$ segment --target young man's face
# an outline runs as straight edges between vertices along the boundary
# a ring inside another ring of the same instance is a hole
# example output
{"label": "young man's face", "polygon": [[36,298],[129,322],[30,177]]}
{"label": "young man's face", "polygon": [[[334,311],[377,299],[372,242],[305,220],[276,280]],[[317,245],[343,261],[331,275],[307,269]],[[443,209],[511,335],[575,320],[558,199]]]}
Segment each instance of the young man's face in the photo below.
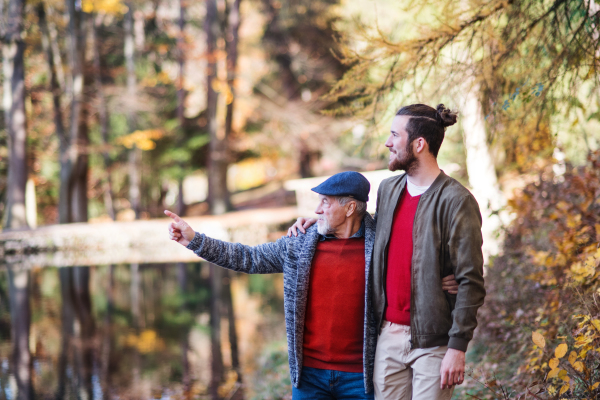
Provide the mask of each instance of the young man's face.
{"label": "young man's face", "polygon": [[315,212],[319,215],[317,223],[318,232],[322,235],[334,234],[339,226],[340,226],[346,221],[346,208],[340,205],[335,197],[328,196],[319,194],[319,204]]}
{"label": "young man's face", "polygon": [[403,170],[409,173],[415,170],[418,165],[418,160],[415,155],[412,148],[412,143],[408,143],[408,133],[406,130],[406,125],[411,117],[402,115],[403,116],[396,116],[393,120],[390,135],[384,145],[390,150],[389,163],[388,168],[392,171]]}

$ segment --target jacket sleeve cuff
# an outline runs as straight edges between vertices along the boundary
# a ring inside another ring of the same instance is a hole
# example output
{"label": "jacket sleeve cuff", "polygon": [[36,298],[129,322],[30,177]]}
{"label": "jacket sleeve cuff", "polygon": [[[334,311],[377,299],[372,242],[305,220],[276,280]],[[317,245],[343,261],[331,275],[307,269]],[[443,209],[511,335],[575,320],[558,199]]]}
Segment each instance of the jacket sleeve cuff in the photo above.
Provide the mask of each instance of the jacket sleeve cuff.
{"label": "jacket sleeve cuff", "polygon": [[468,340],[456,337],[450,337],[448,345],[448,348],[450,348],[458,350],[465,352],[467,351],[469,341]]}
{"label": "jacket sleeve cuff", "polygon": [[205,235],[197,232],[195,232],[195,236],[194,237],[186,247],[186,248],[191,250],[195,252],[200,249],[203,243]]}

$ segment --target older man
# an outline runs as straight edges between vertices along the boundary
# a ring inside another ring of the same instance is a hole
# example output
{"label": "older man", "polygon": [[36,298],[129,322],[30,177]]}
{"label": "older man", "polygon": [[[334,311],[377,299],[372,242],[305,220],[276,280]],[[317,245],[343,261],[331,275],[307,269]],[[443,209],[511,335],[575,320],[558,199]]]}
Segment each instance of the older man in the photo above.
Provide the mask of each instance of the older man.
{"label": "older man", "polygon": [[319,203],[316,212],[319,216],[317,226],[307,230],[307,234],[292,238],[284,237],[274,242],[253,247],[220,241],[196,232],[183,220],[172,212],[164,212],[173,219],[169,229],[171,239],[185,246],[206,260],[222,267],[246,273],[284,273],[284,303],[291,379],[293,386],[293,399],[373,399],[373,367],[377,334],[369,287],[371,257],[375,236],[375,222],[366,210],[370,184],[364,176],[355,172],[343,172],[333,176],[312,190],[319,194]]}

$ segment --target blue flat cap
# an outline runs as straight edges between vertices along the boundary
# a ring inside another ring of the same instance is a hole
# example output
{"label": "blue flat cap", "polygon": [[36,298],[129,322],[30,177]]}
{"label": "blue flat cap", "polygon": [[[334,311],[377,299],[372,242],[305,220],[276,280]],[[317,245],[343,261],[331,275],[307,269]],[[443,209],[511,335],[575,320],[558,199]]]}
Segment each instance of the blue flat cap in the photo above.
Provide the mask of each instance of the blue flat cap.
{"label": "blue flat cap", "polygon": [[319,194],[333,196],[345,196],[352,197],[360,201],[367,202],[370,189],[370,183],[363,175],[357,172],[349,171],[336,174],[332,176],[316,187],[311,189],[313,191]]}

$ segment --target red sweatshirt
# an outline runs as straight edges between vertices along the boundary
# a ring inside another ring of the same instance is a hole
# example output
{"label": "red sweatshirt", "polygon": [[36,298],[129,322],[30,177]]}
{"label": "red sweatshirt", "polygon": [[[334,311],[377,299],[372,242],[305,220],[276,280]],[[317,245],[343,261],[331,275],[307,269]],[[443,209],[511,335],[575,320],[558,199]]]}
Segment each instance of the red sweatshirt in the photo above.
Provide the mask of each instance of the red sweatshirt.
{"label": "red sweatshirt", "polygon": [[411,284],[411,266],[413,251],[413,224],[420,196],[412,197],[405,189],[395,210],[388,251],[386,286],[387,306],[384,319],[393,323],[410,326]]}

